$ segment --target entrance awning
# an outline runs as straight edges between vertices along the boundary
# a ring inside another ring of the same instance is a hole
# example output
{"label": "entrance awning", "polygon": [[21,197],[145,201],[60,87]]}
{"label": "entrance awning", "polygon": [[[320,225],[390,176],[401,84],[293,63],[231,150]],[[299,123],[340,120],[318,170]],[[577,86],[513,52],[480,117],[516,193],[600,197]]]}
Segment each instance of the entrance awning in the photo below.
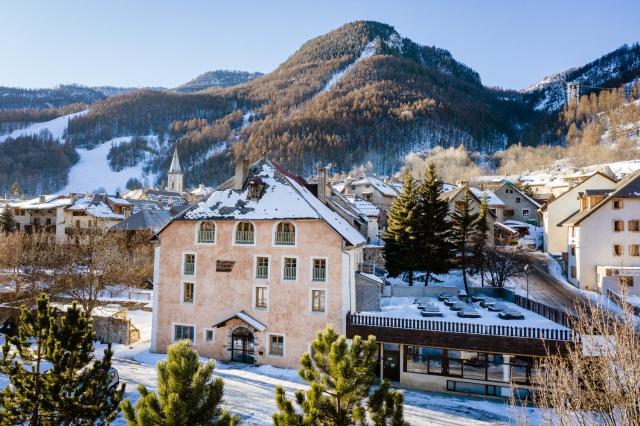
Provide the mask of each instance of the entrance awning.
{"label": "entrance awning", "polygon": [[212,327],[219,328],[225,325],[229,321],[233,319],[238,319],[242,321],[256,330],[261,332],[266,329],[266,325],[265,325],[259,321],[245,313],[244,311],[240,311],[223,320],[218,323],[213,325]]}

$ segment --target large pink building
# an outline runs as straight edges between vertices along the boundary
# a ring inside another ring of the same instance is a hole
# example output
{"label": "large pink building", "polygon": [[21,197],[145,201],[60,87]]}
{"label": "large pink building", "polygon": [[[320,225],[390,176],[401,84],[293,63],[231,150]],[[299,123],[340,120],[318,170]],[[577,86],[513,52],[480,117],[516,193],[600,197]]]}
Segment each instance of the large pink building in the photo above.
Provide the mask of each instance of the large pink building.
{"label": "large pink building", "polygon": [[346,330],[346,313],[355,310],[355,282],[356,270],[361,261],[365,238],[348,223],[308,190],[303,181],[267,160],[261,160],[250,166],[245,162],[238,162],[235,176],[204,200],[184,211],[160,231],[155,253],[154,300],[152,350],[163,353],[174,340],[185,338],[192,340],[201,355],[223,360],[230,360],[297,368],[299,359],[317,332],[330,323],[343,335]]}

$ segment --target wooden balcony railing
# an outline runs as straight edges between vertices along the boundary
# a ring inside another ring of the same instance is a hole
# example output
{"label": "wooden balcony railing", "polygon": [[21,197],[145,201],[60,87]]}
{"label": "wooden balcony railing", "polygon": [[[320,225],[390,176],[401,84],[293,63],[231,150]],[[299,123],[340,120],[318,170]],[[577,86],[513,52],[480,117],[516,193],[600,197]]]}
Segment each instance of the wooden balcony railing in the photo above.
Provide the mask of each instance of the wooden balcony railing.
{"label": "wooden balcony railing", "polygon": [[295,232],[276,232],[275,244],[278,245],[295,245]]}

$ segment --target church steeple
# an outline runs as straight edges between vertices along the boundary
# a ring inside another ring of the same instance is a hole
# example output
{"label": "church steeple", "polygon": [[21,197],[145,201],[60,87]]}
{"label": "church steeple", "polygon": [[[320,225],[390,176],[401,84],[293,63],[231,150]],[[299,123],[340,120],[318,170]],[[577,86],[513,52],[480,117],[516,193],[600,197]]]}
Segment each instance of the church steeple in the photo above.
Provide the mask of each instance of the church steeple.
{"label": "church steeple", "polygon": [[183,173],[181,168],[177,150],[177,146],[174,151],[172,161],[168,173],[168,185],[167,190],[172,191],[179,192],[183,192]]}

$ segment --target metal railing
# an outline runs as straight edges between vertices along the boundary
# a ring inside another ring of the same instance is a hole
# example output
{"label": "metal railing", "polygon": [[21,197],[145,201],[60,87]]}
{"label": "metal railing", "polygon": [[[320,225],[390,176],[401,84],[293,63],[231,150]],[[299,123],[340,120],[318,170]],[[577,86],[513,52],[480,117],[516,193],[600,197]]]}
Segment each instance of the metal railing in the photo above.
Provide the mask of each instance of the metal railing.
{"label": "metal railing", "polygon": [[454,322],[435,320],[413,319],[365,315],[347,313],[347,327],[352,326],[361,326],[383,328],[405,329],[421,331],[456,333],[534,339],[541,339],[563,341],[571,341],[578,335],[572,330],[551,329],[528,327],[522,327],[502,325],[492,325]]}
{"label": "metal railing", "polygon": [[184,275],[194,275],[195,271],[195,263],[187,262],[185,262],[184,267]]}
{"label": "metal railing", "polygon": [[254,244],[254,232],[252,231],[236,231],[235,240],[236,238],[236,244]]}
{"label": "metal railing", "polygon": [[259,266],[256,266],[256,278],[261,279],[267,279],[268,277],[268,266],[264,265],[266,266],[257,265]]}
{"label": "metal railing", "polygon": [[315,281],[320,281],[322,282],[326,280],[326,268],[322,267],[314,267],[313,269],[312,276],[312,280]]}
{"label": "metal railing", "polygon": [[295,232],[276,232],[275,244],[278,245],[295,245]]}
{"label": "metal railing", "polygon": [[214,243],[215,241],[215,230],[200,230],[198,233],[198,242],[201,243]]}
{"label": "metal railing", "polygon": [[556,323],[571,328],[574,318],[565,311],[560,310],[530,299],[524,296],[514,294],[512,302],[521,307],[544,317]]}
{"label": "metal railing", "polygon": [[297,273],[297,269],[295,266],[291,267],[284,266],[283,277],[283,279],[288,280],[296,280]]}

